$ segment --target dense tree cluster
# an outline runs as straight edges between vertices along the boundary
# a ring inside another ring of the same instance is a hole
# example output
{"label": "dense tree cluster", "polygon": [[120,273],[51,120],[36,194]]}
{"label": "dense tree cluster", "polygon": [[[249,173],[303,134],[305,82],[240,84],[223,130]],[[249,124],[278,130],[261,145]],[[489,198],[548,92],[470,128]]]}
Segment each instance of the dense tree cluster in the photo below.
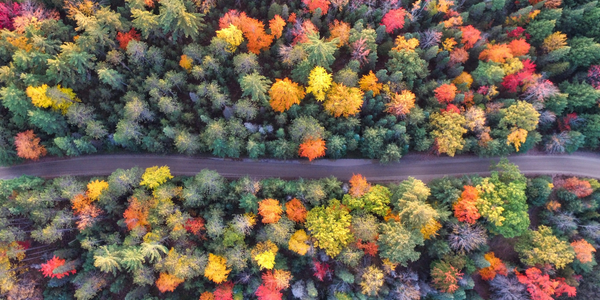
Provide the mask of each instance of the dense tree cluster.
{"label": "dense tree cluster", "polygon": [[[0,294],[9,299],[22,299],[18,293],[27,289],[27,299],[428,299],[553,299],[560,296],[595,300],[600,286],[596,249],[600,242],[600,218],[597,213],[600,201],[600,183],[594,179],[558,177],[525,178],[514,165],[502,161],[493,167],[490,177],[473,176],[436,178],[428,184],[414,178],[388,185],[374,184],[358,173],[345,183],[333,178],[287,181],[275,178],[258,180],[248,177],[228,181],[214,171],[203,170],[194,177],[172,177],[168,167],[120,169],[107,177],[79,178],[69,176],[46,180],[28,176],[0,181],[0,221],[3,225],[0,235]],[[530,227],[530,217],[541,223]]]}
{"label": "dense tree cluster", "polygon": [[[120,151],[193,154],[206,153],[221,157],[332,158],[359,156],[389,162],[398,160],[409,151],[430,151],[441,154],[473,153],[484,156],[524,152],[536,146],[550,153],[569,153],[581,148],[597,149],[600,144],[600,52],[597,2],[568,0],[522,1],[431,0],[419,1],[375,0],[219,1],[209,0],[25,0],[0,2],[0,163],[5,165],[46,155],[69,156]],[[317,137],[298,133],[307,119],[307,126],[322,128]]]}

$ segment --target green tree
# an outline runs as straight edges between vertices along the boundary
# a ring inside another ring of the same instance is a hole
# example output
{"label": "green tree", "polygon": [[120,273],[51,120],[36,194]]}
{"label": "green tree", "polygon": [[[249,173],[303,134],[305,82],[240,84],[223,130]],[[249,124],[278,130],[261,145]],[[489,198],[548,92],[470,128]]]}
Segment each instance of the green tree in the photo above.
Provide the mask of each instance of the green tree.
{"label": "green tree", "polygon": [[328,41],[321,39],[318,32],[308,33],[307,39],[308,38],[307,42],[302,44],[302,49],[306,52],[308,61],[313,67],[320,66],[328,70],[332,70],[329,68],[335,59],[334,53],[337,48],[338,38]]}
{"label": "green tree", "polygon": [[254,101],[258,101],[265,104],[268,99],[267,92],[272,83],[269,79],[255,71],[255,72],[251,74],[247,74],[240,78],[240,85],[243,92],[241,97],[247,96],[251,96]]}
{"label": "green tree", "polygon": [[559,85],[561,90],[565,93],[568,94],[567,109],[568,112],[572,112],[583,113],[587,112],[591,109],[597,107],[597,100],[600,99],[600,90],[596,90],[593,86],[584,82],[575,82],[571,83],[566,80]]}
{"label": "green tree", "polygon": [[407,81],[409,89],[412,89],[418,79],[423,79],[429,75],[428,65],[426,61],[420,58],[418,54],[414,51],[407,50],[403,50],[397,51],[390,51],[390,59],[386,65],[391,74],[399,73],[401,78]]}
{"label": "green tree", "polygon": [[98,268],[103,272],[116,274],[117,271],[120,271],[121,268],[120,263],[121,259],[118,251],[116,251],[112,248],[110,249],[106,246],[102,246],[95,252],[94,257],[94,266]]}
{"label": "green tree", "polygon": [[182,0],[175,0],[171,1],[160,2],[160,13],[158,17],[158,25],[162,30],[165,35],[171,34],[173,42],[176,42],[181,35],[194,40],[198,38],[200,31],[205,26],[203,23],[203,14],[194,12],[189,12],[186,6],[191,7],[190,3],[186,3]]}
{"label": "green tree", "polygon": [[487,62],[479,61],[478,66],[471,74],[476,83],[480,85],[497,85],[501,83],[505,75],[505,73],[498,63],[491,61]]}

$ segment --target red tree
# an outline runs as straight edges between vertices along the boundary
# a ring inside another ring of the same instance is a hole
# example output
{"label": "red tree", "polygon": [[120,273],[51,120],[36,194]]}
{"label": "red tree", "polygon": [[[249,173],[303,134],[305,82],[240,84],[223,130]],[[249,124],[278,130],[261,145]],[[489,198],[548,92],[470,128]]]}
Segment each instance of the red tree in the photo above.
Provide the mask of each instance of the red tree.
{"label": "red tree", "polygon": [[259,300],[281,300],[282,298],[282,293],[278,290],[271,289],[269,288],[263,284],[259,286],[255,293]]}
{"label": "red tree", "polygon": [[330,4],[329,0],[302,0],[302,1],[308,8],[311,13],[315,12],[317,8],[321,8],[321,14],[323,15],[327,14]]}
{"label": "red tree", "polygon": [[66,261],[55,256],[53,256],[53,258],[49,260],[45,263],[41,264],[41,270],[44,276],[47,277],[56,278],[60,279],[64,277],[69,275],[69,273],[73,274],[77,273],[75,269],[64,271],[66,272],[55,273],[56,269],[64,266]]}
{"label": "red tree", "polygon": [[34,160],[38,160],[42,156],[46,156],[46,150],[44,146],[40,145],[40,138],[36,137],[32,130],[28,130],[17,134],[14,141],[17,151],[17,155],[22,158]]}
{"label": "red tree", "polygon": [[385,25],[386,27],[386,31],[387,33],[391,33],[396,29],[401,29],[403,28],[405,24],[405,20],[406,12],[403,8],[398,8],[400,9],[393,9],[391,10],[383,17],[381,25]]}
{"label": "red tree", "polygon": [[118,31],[116,39],[119,41],[120,48],[124,50],[126,50],[128,45],[131,40],[134,40],[139,41],[140,39],[140,35],[136,30],[132,28],[129,32],[125,33],[119,32]]}
{"label": "red tree", "polygon": [[201,236],[202,235],[201,231],[205,230],[205,221],[202,217],[198,217],[196,218],[190,218],[186,221],[185,226],[186,231],[187,231],[195,235]]}
{"label": "red tree", "polygon": [[21,5],[18,3],[14,3],[8,2],[6,3],[0,3],[0,29],[14,30],[13,23],[13,19],[18,16],[22,13]]}
{"label": "red tree", "polygon": [[465,50],[467,50],[473,47],[479,40],[481,36],[481,32],[477,29],[471,25],[467,25],[469,26],[464,26],[461,28],[462,36],[461,40],[464,45]]}
{"label": "red tree", "polygon": [[357,248],[363,250],[365,254],[372,256],[376,256],[378,252],[378,245],[374,242],[368,242],[363,244],[362,240],[360,238],[357,242]]}
{"label": "red tree", "polygon": [[332,271],[327,263],[322,263],[314,259],[313,260],[313,269],[315,272],[313,275],[316,277],[321,281],[322,281],[326,278],[328,278],[332,275]]}
{"label": "red tree", "polygon": [[548,274],[543,274],[540,269],[533,267],[526,270],[524,275],[515,270],[519,282],[526,285],[527,289],[531,296],[532,300],[553,300],[552,296],[554,295],[559,296],[565,293],[570,297],[574,297],[576,295],[576,291],[575,287],[570,286],[565,283],[563,278],[551,279]]}
{"label": "red tree", "polygon": [[233,300],[233,292],[234,284],[231,282],[224,282],[226,283],[219,284],[216,289],[214,293],[214,300]]}
{"label": "red tree", "polygon": [[434,90],[435,96],[439,103],[443,104],[452,102],[455,98],[457,89],[455,85],[451,83],[452,84],[444,84],[440,86]]}

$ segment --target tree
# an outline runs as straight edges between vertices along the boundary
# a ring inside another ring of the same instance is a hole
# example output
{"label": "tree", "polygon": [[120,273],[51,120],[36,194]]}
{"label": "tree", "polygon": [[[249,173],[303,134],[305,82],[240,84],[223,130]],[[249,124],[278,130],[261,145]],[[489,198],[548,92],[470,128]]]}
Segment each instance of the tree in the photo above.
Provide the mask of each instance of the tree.
{"label": "tree", "polygon": [[511,132],[507,137],[507,145],[514,144],[516,151],[519,152],[519,147],[520,149],[521,144],[525,143],[528,133],[527,131],[521,128],[513,128]]}
{"label": "tree", "polygon": [[402,8],[394,9],[390,10],[386,13],[382,19],[381,25],[386,26],[386,33],[393,33],[397,29],[401,29],[405,26],[405,21],[406,11]]}
{"label": "tree", "polygon": [[385,223],[380,224],[380,234],[376,244],[378,244],[381,258],[389,259],[392,263],[399,263],[406,267],[408,262],[412,262],[418,260],[420,256],[419,252],[415,251],[416,246],[425,244],[424,243],[423,235],[418,231],[409,231],[399,222],[389,220]]}
{"label": "tree", "polygon": [[592,194],[593,190],[589,181],[583,180],[581,180],[576,177],[572,177],[565,180],[563,187],[570,192],[574,194],[579,198],[583,198],[588,196]]}
{"label": "tree", "polygon": [[147,168],[142,176],[142,180],[139,185],[146,186],[151,189],[155,189],[168,180],[174,178],[171,174],[168,166],[163,166],[161,167],[156,166]]}
{"label": "tree", "polygon": [[98,200],[104,190],[107,190],[109,187],[109,183],[103,180],[95,180],[88,183],[87,187],[87,191],[86,195],[93,201]]}
{"label": "tree", "polygon": [[479,273],[483,279],[488,281],[494,279],[497,274],[504,276],[508,276],[508,271],[505,265],[499,258],[495,257],[494,252],[489,252],[484,255],[485,260],[489,262],[491,266],[484,268],[482,268]]}
{"label": "tree", "polygon": [[523,56],[529,53],[530,48],[530,44],[524,39],[522,38],[520,39],[516,39],[511,41],[508,45],[508,47],[513,56]]}
{"label": "tree", "polygon": [[516,275],[519,282],[527,286],[527,290],[530,294],[532,300],[549,300],[554,298],[550,297],[554,295],[559,296],[566,292],[569,297],[575,296],[576,292],[576,288],[570,286],[565,283],[564,278],[550,279],[549,274],[544,274],[537,268],[533,267],[526,270],[524,275],[516,271]]}
{"label": "tree", "polygon": [[583,239],[572,242],[571,245],[576,255],[576,259],[583,263],[583,264],[590,263],[594,260],[594,256],[593,252],[596,252],[596,250],[592,244]]}
{"label": "tree", "polygon": [[[255,294],[259,300],[281,300],[283,295],[280,291],[276,289],[272,289],[268,287],[263,284],[258,287],[255,293]],[[310,0],[313,1],[320,1],[318,0]]]}
{"label": "tree", "polygon": [[351,210],[360,209],[365,211],[371,213],[382,216],[385,216],[389,210],[388,205],[390,201],[391,191],[390,193],[389,189],[380,185],[376,185],[371,187],[367,193],[358,198],[350,196],[350,194],[344,195],[342,202],[345,205]]}
{"label": "tree", "polygon": [[438,101],[441,104],[453,102],[455,97],[457,89],[455,85],[452,83],[450,84],[444,84],[440,86],[434,90],[435,96]]}
{"label": "tree", "polygon": [[352,219],[347,209],[337,199],[330,200],[329,206],[319,206],[315,207],[308,212],[306,223],[306,228],[310,231],[312,236],[316,239],[315,246],[324,250],[327,255],[334,257],[338,255],[344,247],[350,243],[352,239],[352,234],[349,227]]}
{"label": "tree", "polygon": [[415,94],[408,90],[404,90],[399,94],[397,93],[392,97],[390,102],[386,104],[387,112],[394,115],[398,117],[403,117],[407,116],[411,109],[415,107]]}
{"label": "tree", "polygon": [[123,217],[127,226],[128,230],[132,230],[139,226],[149,228],[149,223],[147,219],[148,217],[149,211],[147,206],[142,204],[136,197],[131,197],[129,200],[129,205],[123,214]]}
{"label": "tree", "polygon": [[353,197],[358,198],[369,192],[371,188],[371,186],[367,181],[365,177],[359,174],[353,174],[353,175],[349,181],[350,187],[349,194]]}
{"label": "tree", "polygon": [[221,39],[227,42],[228,46],[227,51],[231,53],[234,53],[239,45],[244,41],[243,36],[243,32],[234,25],[230,23],[229,27],[216,31],[216,36]]}
{"label": "tree", "polygon": [[158,279],[156,281],[156,285],[160,292],[163,293],[168,292],[166,291],[172,292],[176,289],[178,285],[184,282],[184,280],[173,275],[168,273],[162,272],[161,272]]}
{"label": "tree", "polygon": [[456,251],[461,254],[467,253],[478,249],[487,243],[487,234],[485,228],[479,225],[473,225],[463,223],[459,224],[453,224],[451,227],[452,231],[448,237],[449,245],[452,250]]}
{"label": "tree", "polygon": [[362,281],[360,283],[362,293],[369,296],[377,296],[379,289],[383,286],[384,282],[384,274],[382,270],[371,264],[365,271],[361,277]]}
{"label": "tree", "polygon": [[280,15],[275,15],[274,18],[269,21],[269,28],[274,38],[277,39],[281,37],[282,35],[283,30],[286,24],[285,20],[282,19]]}
{"label": "tree", "polygon": [[299,104],[305,95],[304,89],[296,83],[294,83],[287,78],[282,79],[276,79],[276,81],[271,87],[269,91],[270,100],[270,104],[274,111],[279,112],[283,112],[287,110],[294,104]]}
{"label": "tree", "polygon": [[309,241],[309,237],[304,230],[297,230],[291,237],[289,240],[288,245],[288,249],[300,255],[305,255],[311,247],[306,243]]}
{"label": "tree", "polygon": [[381,89],[383,85],[380,83],[378,83],[378,80],[372,70],[368,74],[363,76],[359,82],[360,87],[364,92],[371,91],[373,92],[373,96],[375,96],[379,94]]}
{"label": "tree", "polygon": [[208,279],[218,284],[226,281],[229,274],[231,270],[227,269],[227,259],[221,256],[216,255],[209,253],[208,259],[208,263],[204,271],[204,276]]}
{"label": "tree", "polygon": [[53,255],[53,258],[49,260],[45,263],[41,264],[41,270],[45,278],[46,277],[61,279],[70,274],[75,274],[77,270],[73,269],[67,270],[63,272],[57,272],[61,267],[65,266],[65,260],[57,257]]}
{"label": "tree", "polygon": [[458,281],[462,279],[464,274],[458,269],[449,263],[445,261],[437,261],[432,264],[431,274],[433,286],[440,291],[444,293],[453,293],[459,288]]}
{"label": "tree", "polygon": [[540,114],[535,109],[532,104],[524,101],[518,101],[509,107],[501,110],[503,116],[499,123],[499,127],[504,128],[512,128],[514,127],[530,131],[534,130],[538,126],[539,118]]}
{"label": "tree", "polygon": [[181,0],[172,0],[174,1],[160,2],[160,13],[158,17],[158,25],[162,30],[165,35],[170,34],[175,42],[181,35],[194,40],[198,38],[200,30],[205,26],[203,23],[203,13],[188,12],[185,3]]}
{"label": "tree", "polygon": [[461,41],[464,45],[464,49],[467,50],[473,48],[475,44],[476,43],[480,40],[481,36],[481,32],[477,29],[475,28],[471,25],[466,25],[468,26],[462,26],[460,30],[462,31]]}
{"label": "tree", "polygon": [[454,215],[458,220],[462,222],[466,222],[470,224],[475,224],[477,220],[481,217],[477,208],[476,205],[478,198],[478,192],[476,188],[472,186],[464,186],[464,190],[462,193],[460,198],[453,205]]}
{"label": "tree", "polygon": [[324,103],[324,107],[327,112],[335,117],[345,116],[346,117],[359,113],[363,103],[363,93],[360,89],[353,87],[347,87],[343,84],[334,83],[327,95],[327,99]]}
{"label": "tree", "polygon": [[252,259],[256,262],[260,269],[266,269],[270,270],[274,268],[275,262],[275,256],[277,255],[278,247],[274,243],[269,240],[264,242],[260,242],[252,249],[251,254]]}
{"label": "tree", "polygon": [[300,157],[304,157],[309,158],[309,161],[312,161],[313,159],[325,156],[325,150],[327,149],[325,146],[325,141],[321,139],[310,139],[300,144],[299,153],[298,153]]}
{"label": "tree", "polygon": [[119,42],[120,49],[127,50],[128,43],[132,40],[140,41],[140,35],[134,28],[130,28],[132,29],[126,33],[118,32],[116,38]]}
{"label": "tree", "polygon": [[488,62],[504,63],[508,59],[513,57],[511,50],[508,45],[504,44],[496,44],[494,45],[488,44],[485,50],[482,51],[479,56],[479,59]]}
{"label": "tree", "polygon": [[267,97],[266,94],[270,84],[271,86],[271,81],[264,76],[263,76],[256,71],[250,74],[247,74],[240,78],[240,86],[243,92],[241,97],[247,96],[251,96],[254,101],[261,101],[259,102],[267,101]]}
{"label": "tree", "polygon": [[40,156],[45,156],[47,152],[45,147],[42,145],[40,145],[40,139],[34,134],[33,130],[29,130],[16,134],[14,142],[17,152],[17,156],[25,159],[38,160]]}
{"label": "tree", "polygon": [[272,199],[264,199],[258,203],[259,207],[258,209],[259,213],[262,217],[262,222],[265,224],[274,223],[278,222],[281,217],[281,214],[283,211],[280,204],[278,200]]}
{"label": "tree", "polygon": [[121,269],[120,262],[120,258],[117,251],[114,251],[106,246],[101,246],[96,252],[94,256],[94,266],[98,268],[103,272],[109,272],[114,274],[112,275],[116,275],[116,272]]}
{"label": "tree", "polygon": [[315,13],[317,9],[321,9],[321,14],[323,15],[327,14],[330,3],[330,1],[328,0],[302,0],[302,1],[308,8],[311,13]]}
{"label": "tree", "polygon": [[575,254],[572,247],[566,242],[559,239],[553,234],[552,229],[546,226],[542,225],[535,231],[530,231],[519,241],[514,249],[518,252],[522,262],[530,266],[549,264],[553,265],[560,270],[573,261]]}
{"label": "tree", "polygon": [[338,41],[337,47],[341,47],[345,45],[348,44],[350,33],[351,27],[350,29],[350,24],[347,23],[336,19],[331,23],[329,24],[330,34],[331,37],[330,40],[337,39]]}
{"label": "tree", "polygon": [[334,52],[337,49],[336,44],[339,42],[335,39],[328,41],[321,39],[318,32],[310,32],[307,36],[307,42],[301,44],[303,49],[307,55],[307,59],[311,66],[320,66],[330,71],[330,66],[335,60]]}
{"label": "tree", "polygon": [[321,101],[325,100],[325,95],[331,86],[332,80],[332,75],[327,73],[323,67],[317,66],[311,72],[309,76],[309,85],[306,91],[308,93],[312,92],[315,97],[316,101]]}
{"label": "tree", "polygon": [[304,223],[306,219],[307,212],[305,207],[299,199],[293,198],[293,199],[289,201],[285,204],[286,210],[286,214],[290,220],[300,223]]}
{"label": "tree", "polygon": [[462,150],[465,142],[462,135],[468,131],[463,127],[466,123],[465,117],[458,113],[447,111],[440,113],[433,113],[430,118],[430,121],[433,128],[431,135],[435,140],[436,151],[441,154],[445,153],[452,157],[453,157],[457,150]]}

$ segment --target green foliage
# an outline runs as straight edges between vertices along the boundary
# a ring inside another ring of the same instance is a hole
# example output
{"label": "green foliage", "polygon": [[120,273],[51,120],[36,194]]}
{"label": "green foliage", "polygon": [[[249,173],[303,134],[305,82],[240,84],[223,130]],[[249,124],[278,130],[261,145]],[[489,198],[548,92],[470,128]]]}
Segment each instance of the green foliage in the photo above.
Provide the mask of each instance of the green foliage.
{"label": "green foliage", "polygon": [[575,253],[572,247],[565,241],[563,241],[558,238],[552,233],[552,229],[546,226],[541,226],[535,231],[528,231],[519,241],[515,247],[515,249],[524,263],[530,266],[549,264],[551,264],[558,269],[561,269],[573,261],[575,257]]}
{"label": "green foliage", "polygon": [[401,223],[390,221],[389,222],[380,224],[380,235],[377,243],[378,243],[381,257],[386,258],[395,263],[399,263],[405,266],[410,262],[418,260],[421,254],[415,250],[416,246],[423,245],[424,240],[420,232],[407,230]]}

